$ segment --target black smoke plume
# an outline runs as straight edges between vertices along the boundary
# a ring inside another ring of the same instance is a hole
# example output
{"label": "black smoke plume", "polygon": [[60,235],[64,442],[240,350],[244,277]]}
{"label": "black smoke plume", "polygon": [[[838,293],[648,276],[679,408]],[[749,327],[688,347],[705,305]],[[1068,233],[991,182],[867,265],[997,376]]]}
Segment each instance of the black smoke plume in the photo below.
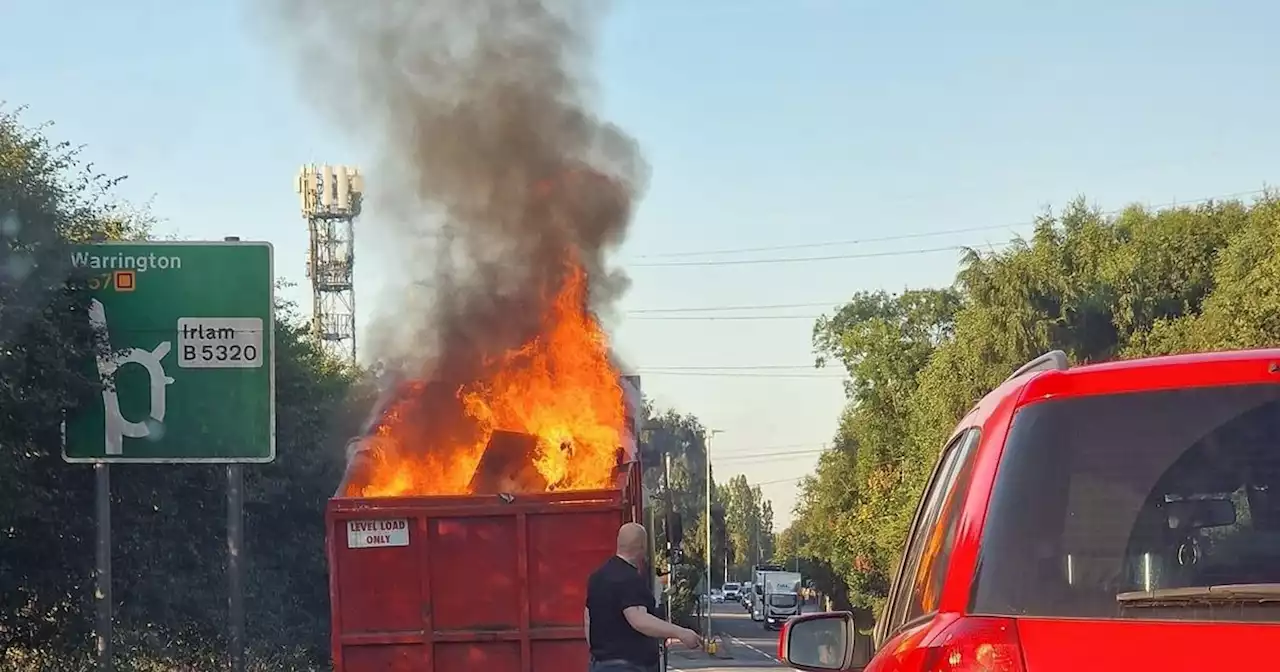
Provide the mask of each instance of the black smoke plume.
{"label": "black smoke plume", "polygon": [[[368,214],[357,222],[357,239],[376,237],[385,253],[357,258],[358,268],[379,267],[379,274],[406,281],[374,299],[379,316],[362,339],[362,348],[409,377],[451,384],[481,379],[494,355],[520,347],[536,336],[540,317],[574,268],[585,268],[593,307],[604,310],[626,287],[625,275],[607,266],[608,255],[624,240],[635,199],[645,186],[648,170],[632,137],[593,114],[588,66],[604,0],[277,0],[273,37],[285,40],[300,65],[301,85],[311,101],[326,108],[339,127],[376,146],[378,161],[366,174]],[[435,407],[428,398],[427,416],[455,415],[459,409]]]}

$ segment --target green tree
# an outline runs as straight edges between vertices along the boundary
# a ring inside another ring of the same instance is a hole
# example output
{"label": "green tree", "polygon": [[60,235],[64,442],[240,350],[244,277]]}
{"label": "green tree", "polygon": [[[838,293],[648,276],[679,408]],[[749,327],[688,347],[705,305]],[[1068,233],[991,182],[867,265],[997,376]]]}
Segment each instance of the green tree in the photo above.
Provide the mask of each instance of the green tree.
{"label": "green tree", "polygon": [[726,531],[733,552],[728,559],[730,580],[749,580],[752,566],[772,557],[774,544],[772,503],[764,498],[759,486],[752,486],[744,475],[736,475],[719,488],[719,499],[724,502],[726,513]]}
{"label": "green tree", "polygon": [[799,521],[819,529],[807,530],[807,551],[829,562],[832,585],[818,585],[825,593],[854,595],[852,606],[872,609],[887,593],[890,571],[907,522],[900,517],[884,520],[886,512],[903,511],[910,492],[902,486],[911,468],[911,446],[901,438],[909,432],[912,399],[918,387],[917,377],[939,346],[952,337],[961,300],[956,290],[915,290],[896,295],[880,292],[858,294],[832,317],[820,319],[814,328],[814,345],[820,367],[832,360],[842,363],[852,378],[846,390],[850,400],[842,416],[833,450],[822,456],[816,478],[803,482]]}
{"label": "green tree", "polygon": [[53,144],[39,130],[24,126],[16,113],[0,111],[0,465],[0,585],[0,650],[72,642],[87,623],[83,618],[92,553],[91,500],[78,495],[67,502],[67,493],[91,493],[91,473],[66,467],[60,460],[60,424],[64,413],[100,393],[101,382],[85,374],[86,366],[99,352],[98,339],[85,317],[89,299],[82,279],[70,266],[69,241],[131,237],[144,234],[146,221],[111,205],[111,188],[118,182],[93,171],[67,143]]}
{"label": "green tree", "polygon": [[[102,382],[90,373],[100,340],[88,327],[84,282],[68,264],[67,244],[78,241],[143,237],[148,219],[110,200],[112,181],[92,172],[66,144],[54,144],[10,114],[0,114],[0,466],[0,670],[53,672],[91,668],[93,525],[93,470],[61,461],[59,427],[63,416],[100,392]],[[359,374],[325,357],[288,306],[281,306],[276,330],[277,440],[281,459],[271,465],[246,468],[247,604],[254,670],[324,670],[328,656],[328,604],[322,507],[337,485],[343,462],[341,445],[368,407],[368,389],[359,384]],[[113,466],[113,586],[116,598],[116,670],[218,669],[226,657],[225,482],[223,469],[201,466]]]}

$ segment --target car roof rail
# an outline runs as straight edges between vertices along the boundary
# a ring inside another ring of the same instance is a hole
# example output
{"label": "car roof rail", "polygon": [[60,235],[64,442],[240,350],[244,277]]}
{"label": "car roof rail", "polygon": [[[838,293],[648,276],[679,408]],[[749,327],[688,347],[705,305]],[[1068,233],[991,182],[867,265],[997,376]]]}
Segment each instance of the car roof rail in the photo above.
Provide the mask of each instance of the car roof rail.
{"label": "car roof rail", "polygon": [[1062,371],[1067,370],[1069,366],[1066,354],[1061,350],[1053,350],[1043,354],[1020,367],[1006,379],[1006,382],[1027,374],[1041,371],[1052,370]]}

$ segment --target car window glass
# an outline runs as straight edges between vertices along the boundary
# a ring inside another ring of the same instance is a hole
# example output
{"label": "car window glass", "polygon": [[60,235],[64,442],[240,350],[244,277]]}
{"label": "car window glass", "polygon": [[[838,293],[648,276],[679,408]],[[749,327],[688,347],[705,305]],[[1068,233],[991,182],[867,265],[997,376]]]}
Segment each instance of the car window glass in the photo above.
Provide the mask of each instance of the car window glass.
{"label": "car window glass", "polygon": [[1057,617],[1280,621],[1280,606],[1271,601],[1233,599],[1220,588],[1208,598],[1154,601],[1152,591],[1172,589],[1203,591],[1209,587],[1280,582],[1280,385],[1243,385],[1064,399],[1039,403],[1020,410],[1014,419],[999,470],[985,524],[971,608],[976,613]]}
{"label": "car window glass", "polygon": [[[891,630],[922,614],[922,599],[927,581],[921,581],[922,555],[932,539],[944,504],[947,500],[954,484],[959,466],[969,452],[968,448],[975,443],[971,438],[976,436],[976,430],[969,430],[955,439],[946,449],[914,522],[907,551],[903,559],[903,565],[894,594],[889,626]],[[925,569],[930,572],[938,568],[936,562],[926,560]]]}
{"label": "car window glass", "polygon": [[937,611],[948,568],[955,535],[964,507],[964,502],[971,481],[976,450],[980,437],[979,430],[972,430],[967,435],[962,446],[958,450],[954,475],[941,501],[939,514],[920,550],[917,570],[914,577],[911,596],[905,616],[906,621]]}

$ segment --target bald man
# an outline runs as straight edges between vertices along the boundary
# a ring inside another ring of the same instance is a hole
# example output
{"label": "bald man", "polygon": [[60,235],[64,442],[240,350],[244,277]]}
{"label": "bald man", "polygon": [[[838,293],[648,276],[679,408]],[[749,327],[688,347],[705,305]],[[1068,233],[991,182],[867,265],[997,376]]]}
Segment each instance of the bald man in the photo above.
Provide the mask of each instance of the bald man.
{"label": "bald man", "polygon": [[641,568],[647,554],[647,533],[644,527],[635,523],[626,523],[619,529],[616,553],[589,577],[584,615],[585,625],[591,656],[590,672],[656,672],[659,668],[660,651],[659,640],[677,639],[690,648],[698,648],[701,639],[695,632],[668,622],[653,615],[655,604],[652,588]]}

